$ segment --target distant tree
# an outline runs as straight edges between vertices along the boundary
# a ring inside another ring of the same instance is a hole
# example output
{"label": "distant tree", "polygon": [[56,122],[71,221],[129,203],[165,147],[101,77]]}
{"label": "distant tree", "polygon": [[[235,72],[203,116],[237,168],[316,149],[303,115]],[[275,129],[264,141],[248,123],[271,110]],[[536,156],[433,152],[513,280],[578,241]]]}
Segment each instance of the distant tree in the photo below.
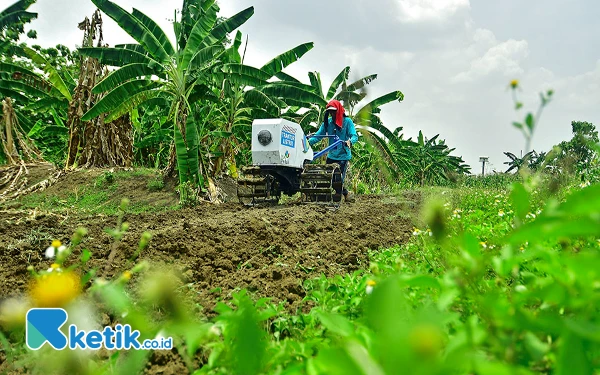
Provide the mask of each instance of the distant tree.
{"label": "distant tree", "polygon": [[[24,26],[28,23],[37,18],[38,13],[28,12],[27,9],[37,1],[35,0],[19,0],[7,8],[0,12],[0,56],[4,56],[4,53],[9,46],[17,42],[20,37],[24,32]],[[36,31],[30,30],[27,35],[31,38],[35,38],[37,35]]]}

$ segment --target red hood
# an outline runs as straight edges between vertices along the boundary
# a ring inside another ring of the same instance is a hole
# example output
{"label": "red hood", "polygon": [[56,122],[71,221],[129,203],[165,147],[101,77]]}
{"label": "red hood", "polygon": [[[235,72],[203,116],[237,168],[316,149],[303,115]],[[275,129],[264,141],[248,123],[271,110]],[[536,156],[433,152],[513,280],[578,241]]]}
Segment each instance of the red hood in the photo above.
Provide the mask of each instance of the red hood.
{"label": "red hood", "polygon": [[344,117],[345,110],[344,109],[341,103],[337,100],[331,100],[327,105],[327,107],[332,107],[332,106],[336,108],[335,114],[334,116],[335,120],[334,120],[336,125],[340,128],[342,128]]}

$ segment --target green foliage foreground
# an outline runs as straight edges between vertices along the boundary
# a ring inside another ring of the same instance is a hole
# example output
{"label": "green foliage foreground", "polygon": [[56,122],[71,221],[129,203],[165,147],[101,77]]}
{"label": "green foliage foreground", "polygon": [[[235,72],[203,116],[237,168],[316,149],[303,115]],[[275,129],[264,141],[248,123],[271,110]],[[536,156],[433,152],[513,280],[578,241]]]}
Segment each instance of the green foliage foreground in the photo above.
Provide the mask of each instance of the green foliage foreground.
{"label": "green foliage foreground", "polygon": [[[80,296],[76,289],[40,289],[33,301],[69,302],[66,307],[74,320],[86,313],[97,318],[106,310],[119,322],[140,330],[144,338],[175,337],[174,346],[192,374],[393,374],[403,372],[414,374],[525,374],[529,373],[590,374],[600,367],[598,307],[600,278],[599,236],[600,232],[600,184],[556,188],[552,182],[537,175],[523,177],[523,183],[513,183],[508,190],[471,188],[423,191],[428,198],[421,226],[414,229],[413,240],[403,246],[371,253],[371,268],[349,275],[305,281],[306,303],[315,307],[292,316],[266,298],[255,301],[242,289],[229,303],[218,302],[216,319],[197,318],[193,305],[186,305],[173,291],[179,290],[169,274],[150,269],[145,262],[134,265],[137,255],[150,241],[146,234],[131,260],[132,269],[110,281],[102,278],[86,265],[92,254],[84,250],[78,265],[82,285],[89,290]],[[83,374],[136,373],[143,369],[152,354],[146,351],[123,351],[101,356],[93,352],[43,350],[31,352],[24,347],[22,322],[23,302],[10,301],[20,309],[3,307],[4,352],[15,367],[26,366],[35,373],[51,370]],[[77,232],[70,247],[59,251],[53,271],[59,269],[86,232]],[[110,232],[117,242],[128,228],[126,222]],[[30,270],[41,286],[49,279]]]}

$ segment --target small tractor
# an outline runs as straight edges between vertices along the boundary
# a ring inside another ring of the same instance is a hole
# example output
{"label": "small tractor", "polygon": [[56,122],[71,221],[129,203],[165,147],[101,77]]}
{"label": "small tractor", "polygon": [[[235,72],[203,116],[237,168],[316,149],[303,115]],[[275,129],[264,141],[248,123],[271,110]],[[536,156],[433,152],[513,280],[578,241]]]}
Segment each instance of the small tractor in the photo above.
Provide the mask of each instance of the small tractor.
{"label": "small tractor", "polygon": [[[242,174],[238,179],[237,191],[240,202],[246,205],[267,204],[276,204],[279,200],[282,193],[291,197],[300,191],[302,203],[315,203],[338,207],[341,201],[342,181],[341,170],[339,164],[319,164],[313,163],[334,148],[348,146],[336,135],[325,135],[321,136],[305,135],[299,124],[283,119],[261,119],[253,121],[251,150],[252,154],[252,165],[241,169]],[[330,145],[322,150],[315,153],[311,148],[308,141],[310,137],[321,138],[330,138]]]}

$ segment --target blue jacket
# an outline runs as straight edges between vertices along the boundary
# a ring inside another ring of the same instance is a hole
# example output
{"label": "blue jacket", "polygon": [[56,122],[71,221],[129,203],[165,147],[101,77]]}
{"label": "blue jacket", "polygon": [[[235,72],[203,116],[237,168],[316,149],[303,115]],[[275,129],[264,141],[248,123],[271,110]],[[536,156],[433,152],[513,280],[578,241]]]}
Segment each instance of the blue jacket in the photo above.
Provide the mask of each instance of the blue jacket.
{"label": "blue jacket", "polygon": [[[337,135],[342,141],[350,140],[353,145],[358,141],[358,136],[353,122],[350,117],[344,117],[343,125],[341,129],[336,125],[330,117],[326,128],[323,122],[318,131],[313,135]],[[334,160],[349,160],[352,158],[350,146],[343,144],[329,151],[327,157]],[[310,137],[309,142],[311,146],[325,138]],[[333,144],[333,139],[327,138],[329,140],[329,144]]]}

